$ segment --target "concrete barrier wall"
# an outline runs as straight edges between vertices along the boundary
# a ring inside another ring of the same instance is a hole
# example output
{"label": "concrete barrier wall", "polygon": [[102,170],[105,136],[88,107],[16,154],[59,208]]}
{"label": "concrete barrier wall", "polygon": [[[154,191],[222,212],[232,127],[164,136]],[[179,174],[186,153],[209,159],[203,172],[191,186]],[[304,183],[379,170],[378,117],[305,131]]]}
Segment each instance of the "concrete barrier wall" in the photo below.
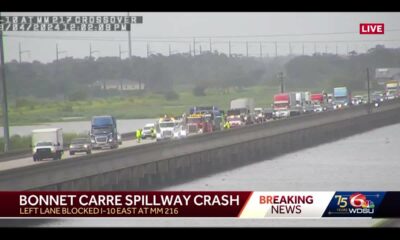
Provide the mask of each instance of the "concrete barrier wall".
{"label": "concrete barrier wall", "polygon": [[119,190],[152,189],[164,185],[172,184],[258,161],[268,159],[289,152],[331,141],[375,128],[395,123],[400,122],[400,104],[397,100],[386,103],[368,115],[367,106],[358,106],[353,108],[296,117],[285,120],[277,121],[214,133],[195,136],[182,140],[154,143],[107,152],[94,156],[84,156],[64,161],[59,161],[13,169],[0,172],[0,190]]}

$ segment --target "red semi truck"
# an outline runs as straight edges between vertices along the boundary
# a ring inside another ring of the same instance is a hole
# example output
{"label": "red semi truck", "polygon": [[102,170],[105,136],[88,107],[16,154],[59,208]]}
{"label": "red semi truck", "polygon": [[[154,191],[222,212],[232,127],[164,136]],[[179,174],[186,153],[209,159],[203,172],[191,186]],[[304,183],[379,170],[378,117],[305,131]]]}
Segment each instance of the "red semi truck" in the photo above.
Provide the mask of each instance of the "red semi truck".
{"label": "red semi truck", "polygon": [[311,102],[315,104],[315,103],[317,104],[321,104],[325,103],[324,94],[322,93],[312,93],[311,96]]}
{"label": "red semi truck", "polygon": [[292,115],[296,115],[300,113],[296,108],[296,93],[282,93],[274,95],[273,104],[274,119],[275,118],[284,118],[288,117]]}

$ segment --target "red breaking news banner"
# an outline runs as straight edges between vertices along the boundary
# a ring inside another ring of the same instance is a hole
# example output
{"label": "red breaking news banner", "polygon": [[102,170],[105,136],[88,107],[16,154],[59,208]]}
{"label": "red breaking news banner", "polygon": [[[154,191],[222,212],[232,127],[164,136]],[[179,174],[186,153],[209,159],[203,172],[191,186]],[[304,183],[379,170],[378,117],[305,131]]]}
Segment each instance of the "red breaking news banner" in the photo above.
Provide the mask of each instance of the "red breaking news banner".
{"label": "red breaking news banner", "polygon": [[0,192],[0,217],[237,217],[240,213],[247,200],[251,195],[251,191],[245,192],[191,192],[187,191],[175,192],[156,191],[138,192],[44,192],[25,191],[27,192]]}
{"label": "red breaking news banner", "polygon": [[16,191],[14,192],[0,192],[0,218],[10,218],[14,217],[23,218],[51,217],[55,218],[68,217],[227,217],[250,218],[310,218],[333,217],[394,218],[400,217],[400,192],[372,192],[356,191],[352,192],[328,191],[258,191],[254,192],[246,191],[156,191],[87,192],[70,191],[62,192]]}

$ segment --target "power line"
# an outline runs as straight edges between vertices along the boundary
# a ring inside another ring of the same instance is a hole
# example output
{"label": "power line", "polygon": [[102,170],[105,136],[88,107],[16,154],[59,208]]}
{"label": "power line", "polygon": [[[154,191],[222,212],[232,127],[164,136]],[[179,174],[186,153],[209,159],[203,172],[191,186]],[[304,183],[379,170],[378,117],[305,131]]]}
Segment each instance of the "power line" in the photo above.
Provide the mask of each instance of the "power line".
{"label": "power line", "polygon": [[[263,34],[257,35],[259,34],[251,35],[207,35],[199,36],[201,35],[193,36],[136,36],[135,39],[145,40],[154,39],[186,39],[189,41],[194,38],[253,38],[268,37],[299,36],[307,36],[330,35],[337,35],[354,34],[358,34],[358,31],[348,31],[346,32],[336,32],[314,33],[306,33],[284,34]],[[53,37],[57,38],[76,37],[74,36],[53,36],[50,35],[46,36],[37,36],[40,37]],[[400,29],[385,29],[386,32],[396,32],[400,31]],[[94,37],[84,37],[87,38],[109,38],[114,39],[114,36],[111,37],[105,36],[96,37],[98,36]],[[5,37],[12,36],[10,35],[2,35]]]}
{"label": "power line", "polygon": [[[246,42],[250,44],[259,43],[268,43],[272,44],[277,43],[333,43],[347,43],[352,42],[350,43],[365,42],[400,42],[400,39],[378,39],[360,40],[356,40],[348,39],[346,40],[321,40],[317,41],[313,40],[283,41],[251,41],[213,41],[212,44],[219,44],[217,43],[225,44],[230,42],[233,43],[238,43],[245,44]],[[83,37],[67,36],[63,37],[55,36],[44,36],[22,35],[3,35],[3,37],[12,38],[18,38],[41,39],[47,39],[70,40],[93,41],[120,42],[126,42],[129,40],[124,39],[97,37]],[[162,43],[183,43],[187,44],[193,41],[165,40],[140,40],[136,38],[131,42],[139,42]],[[195,43],[208,43],[211,41],[200,41],[196,40]]]}

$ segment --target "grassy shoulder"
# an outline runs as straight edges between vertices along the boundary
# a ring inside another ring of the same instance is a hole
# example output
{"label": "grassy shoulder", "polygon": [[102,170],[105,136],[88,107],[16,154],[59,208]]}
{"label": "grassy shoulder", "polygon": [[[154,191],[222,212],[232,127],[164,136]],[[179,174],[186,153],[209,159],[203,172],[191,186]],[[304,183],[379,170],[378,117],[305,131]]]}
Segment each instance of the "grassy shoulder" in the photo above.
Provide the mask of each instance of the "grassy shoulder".
{"label": "grassy shoulder", "polygon": [[223,109],[229,108],[230,101],[236,98],[247,97],[254,97],[257,106],[266,107],[272,103],[272,96],[277,91],[277,87],[270,88],[263,86],[248,87],[250,88],[224,90],[214,89],[206,89],[206,96],[194,96],[190,90],[176,92],[180,95],[177,99],[167,100],[163,94],[147,93],[140,96],[113,97],[102,99],[96,99],[84,101],[47,101],[31,100],[24,105],[19,107],[9,106],[9,119],[10,125],[28,125],[48,122],[86,120],[90,119],[93,115],[112,115],[119,119],[127,119],[156,118],[165,114],[179,115],[188,110],[191,106],[200,105],[215,105]]}
{"label": "grassy shoulder", "polygon": [[[228,109],[231,100],[238,98],[249,97],[255,98],[256,107],[267,107],[271,105],[273,97],[280,89],[276,86],[253,86],[248,88],[223,90],[219,89],[207,89],[204,96],[194,96],[192,91],[188,90],[177,91],[179,98],[167,101],[163,94],[147,93],[140,96],[112,97],[100,99],[95,99],[83,101],[40,101],[35,99],[27,101],[24,105],[17,107],[10,106],[9,111],[9,121],[11,126],[22,125],[30,125],[49,122],[75,121],[87,120],[96,115],[112,115],[119,119],[129,119],[156,118],[165,114],[179,115],[188,110],[191,106],[202,105],[214,105],[224,109]],[[321,89],[296,89],[296,91],[321,91]]]}

